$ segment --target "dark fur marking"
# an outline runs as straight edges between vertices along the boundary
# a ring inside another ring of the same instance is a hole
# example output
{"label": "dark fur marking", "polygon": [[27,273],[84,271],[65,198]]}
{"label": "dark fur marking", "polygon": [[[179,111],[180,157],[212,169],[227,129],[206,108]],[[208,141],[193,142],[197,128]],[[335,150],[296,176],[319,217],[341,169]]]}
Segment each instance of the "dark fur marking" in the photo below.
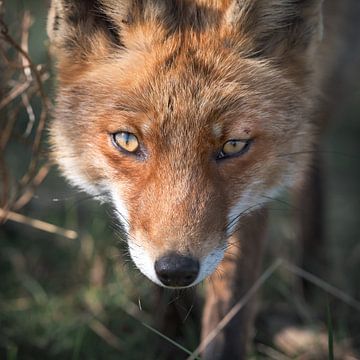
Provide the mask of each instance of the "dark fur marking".
{"label": "dark fur marking", "polygon": [[208,76],[214,76],[215,72],[214,66],[211,64],[207,63],[199,58],[195,56],[192,59],[191,63],[194,73],[203,75],[207,77]]}
{"label": "dark fur marking", "polygon": [[[109,40],[113,43],[119,46],[123,46],[120,36],[120,30],[113,20],[103,12],[100,1],[98,0],[89,0],[75,1],[68,0],[64,1],[65,11],[65,20],[69,26],[73,26],[85,29],[84,33],[90,34],[99,29],[105,30],[106,34],[108,34]],[[77,32],[74,37],[69,39],[68,40],[65,45],[69,50],[73,49],[78,45],[76,44],[79,40]],[[57,16],[59,23],[60,17]],[[84,39],[85,45],[86,43],[86,39]]]}
{"label": "dark fur marking", "polygon": [[54,17],[53,27],[53,31],[57,31],[59,29],[60,23],[61,18],[60,17],[58,13],[56,13]]}
{"label": "dark fur marking", "polygon": [[180,53],[180,48],[179,48],[176,50],[168,56],[165,60],[163,64],[164,69],[166,70],[170,70],[172,68]]}
{"label": "dark fur marking", "polygon": [[170,112],[173,112],[174,108],[174,102],[172,97],[170,95],[168,99],[168,105],[167,103],[168,107],[168,111]]}

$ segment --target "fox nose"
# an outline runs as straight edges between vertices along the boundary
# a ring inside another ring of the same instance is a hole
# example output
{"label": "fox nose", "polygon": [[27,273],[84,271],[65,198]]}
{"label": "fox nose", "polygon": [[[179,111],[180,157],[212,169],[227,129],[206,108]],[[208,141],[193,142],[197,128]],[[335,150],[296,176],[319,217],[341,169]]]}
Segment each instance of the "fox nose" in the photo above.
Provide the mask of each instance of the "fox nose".
{"label": "fox nose", "polygon": [[155,271],[159,279],[165,286],[178,287],[182,287],[187,286],[193,283],[197,277],[199,270],[199,263],[195,258],[187,257],[174,253],[166,255],[159,259],[155,263]]}

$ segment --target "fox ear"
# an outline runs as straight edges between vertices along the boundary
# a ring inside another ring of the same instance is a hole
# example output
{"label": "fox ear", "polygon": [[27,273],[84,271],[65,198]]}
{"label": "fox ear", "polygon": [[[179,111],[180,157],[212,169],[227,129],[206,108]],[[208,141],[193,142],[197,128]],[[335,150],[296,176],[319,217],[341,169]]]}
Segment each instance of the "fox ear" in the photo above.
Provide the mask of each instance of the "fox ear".
{"label": "fox ear", "polygon": [[248,56],[255,57],[265,56],[279,58],[286,56],[288,57],[294,54],[306,54],[313,49],[315,44],[322,38],[322,0],[233,0],[225,15],[225,25],[227,29],[240,35],[238,46],[247,53]]}
{"label": "fox ear", "polygon": [[114,2],[111,0],[52,0],[48,18],[47,30],[51,43],[51,48],[59,58],[69,57],[74,62],[81,60],[85,60],[91,56],[98,56],[105,55],[113,47],[121,46],[121,37],[120,33],[121,17],[126,17],[128,5],[128,1],[117,1],[117,10],[113,17],[108,4]]}

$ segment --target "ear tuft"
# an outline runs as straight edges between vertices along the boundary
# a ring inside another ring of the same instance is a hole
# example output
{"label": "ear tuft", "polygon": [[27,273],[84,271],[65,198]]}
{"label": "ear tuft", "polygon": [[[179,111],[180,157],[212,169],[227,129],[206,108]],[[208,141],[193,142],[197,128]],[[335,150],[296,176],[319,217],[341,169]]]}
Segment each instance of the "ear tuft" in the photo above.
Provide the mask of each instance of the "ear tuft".
{"label": "ear tuft", "polygon": [[239,33],[246,41],[242,41],[243,50],[251,56],[283,57],[295,52],[304,52],[311,51],[313,45],[321,39],[322,33],[322,0],[233,0],[226,13],[224,18],[225,26],[232,31]]}
{"label": "ear tuft", "polygon": [[[117,18],[112,17],[106,5],[107,0],[52,0],[48,18],[47,30],[53,49],[62,55],[66,54],[75,60],[79,57],[83,59],[92,54],[96,53],[99,44],[102,49],[121,46],[120,28],[117,22]],[[115,15],[119,16],[119,12]]]}

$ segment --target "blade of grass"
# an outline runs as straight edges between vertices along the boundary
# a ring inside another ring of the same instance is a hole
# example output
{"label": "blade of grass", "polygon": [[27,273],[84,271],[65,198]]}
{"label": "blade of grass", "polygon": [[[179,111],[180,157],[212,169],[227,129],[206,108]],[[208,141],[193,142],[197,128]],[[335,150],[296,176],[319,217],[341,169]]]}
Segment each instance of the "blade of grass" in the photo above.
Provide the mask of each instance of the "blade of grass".
{"label": "blade of grass", "polygon": [[87,328],[84,327],[80,328],[75,338],[74,349],[73,348],[72,360],[79,360],[80,358],[80,353],[82,345],[83,344],[86,331],[86,329]]}
{"label": "blade of grass", "polygon": [[119,351],[122,351],[123,344],[121,342],[119,338],[115,335],[103,324],[98,320],[97,319],[93,319],[89,324],[90,329],[93,331],[109,345]]}
{"label": "blade of grass", "polygon": [[[154,328],[147,324],[142,322],[142,325],[149,329],[151,331],[158,335],[172,344],[176,347],[183,351],[189,355],[192,355],[192,352],[180,344],[163,334]],[[196,359],[200,360],[200,357],[197,356],[193,358]]]}
{"label": "blade of grass", "polygon": [[46,304],[48,301],[48,296],[46,292],[39,282],[34,278],[24,273],[24,274],[21,275],[21,282],[25,289],[26,288],[33,297],[36,303],[40,305]]}
{"label": "blade of grass", "polygon": [[315,275],[304,270],[286,261],[283,261],[283,266],[288,270],[294,274],[312,283],[322,289],[326,292],[337,298],[345,303],[359,311],[360,311],[360,302],[349,295],[343,291],[337,288],[320,278]]}
{"label": "blade of grass", "polygon": [[18,356],[18,349],[16,345],[14,344],[12,344],[7,347],[7,360],[17,360]]}
{"label": "blade of grass", "polygon": [[328,359],[330,360],[334,360],[334,349],[333,332],[333,328],[331,314],[329,302],[328,300],[327,305],[327,318],[328,336]]}

